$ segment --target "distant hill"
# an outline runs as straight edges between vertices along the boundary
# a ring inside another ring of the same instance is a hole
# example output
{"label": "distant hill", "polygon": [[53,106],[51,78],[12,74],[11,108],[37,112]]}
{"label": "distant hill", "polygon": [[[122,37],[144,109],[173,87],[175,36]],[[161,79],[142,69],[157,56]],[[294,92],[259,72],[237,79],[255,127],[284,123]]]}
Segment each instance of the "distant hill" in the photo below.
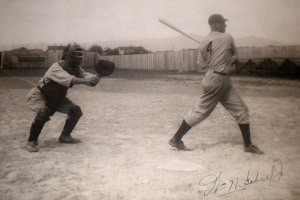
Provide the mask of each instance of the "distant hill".
{"label": "distant hill", "polygon": [[236,46],[239,47],[250,47],[254,46],[258,47],[273,46],[279,46],[286,45],[286,44],[276,41],[268,39],[256,37],[257,36],[247,36],[249,37],[237,38],[235,40]]}
{"label": "distant hill", "polygon": [[[123,46],[143,46],[147,50],[154,52],[159,51],[178,51],[182,49],[194,49],[198,48],[198,43],[182,35],[181,36],[170,38],[147,39],[141,40],[124,40],[102,41],[96,41],[92,43],[84,43],[77,41],[78,43],[83,44],[85,49],[87,49],[94,44],[100,45],[103,48],[107,47],[112,48]],[[241,38],[235,38],[235,42],[237,47],[250,47],[254,46],[258,47],[273,46],[277,46],[288,45],[281,42],[276,41],[268,39],[256,37],[257,36],[248,36]],[[14,48],[24,47],[30,49],[41,49],[46,50],[48,46],[53,44],[44,43],[40,42],[41,43],[22,44],[7,46],[0,46],[0,50],[10,50]],[[201,40],[204,36],[194,34],[190,34],[194,39]],[[60,43],[55,44],[57,45],[66,45],[70,42],[66,42]]]}

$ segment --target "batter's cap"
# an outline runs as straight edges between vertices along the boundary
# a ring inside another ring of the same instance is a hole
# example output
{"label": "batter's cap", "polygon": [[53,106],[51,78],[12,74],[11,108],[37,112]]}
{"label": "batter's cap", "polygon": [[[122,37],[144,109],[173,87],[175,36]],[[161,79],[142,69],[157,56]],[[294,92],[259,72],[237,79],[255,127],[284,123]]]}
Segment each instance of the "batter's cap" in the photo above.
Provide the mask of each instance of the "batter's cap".
{"label": "batter's cap", "polygon": [[209,25],[210,24],[216,22],[224,23],[225,22],[229,20],[225,18],[221,15],[219,14],[214,14],[210,16],[208,20]]}
{"label": "batter's cap", "polygon": [[65,55],[71,56],[69,57],[77,60],[82,60],[83,58],[83,49],[79,44],[75,43],[72,43],[68,44],[66,48],[63,51],[63,57],[67,56]]}

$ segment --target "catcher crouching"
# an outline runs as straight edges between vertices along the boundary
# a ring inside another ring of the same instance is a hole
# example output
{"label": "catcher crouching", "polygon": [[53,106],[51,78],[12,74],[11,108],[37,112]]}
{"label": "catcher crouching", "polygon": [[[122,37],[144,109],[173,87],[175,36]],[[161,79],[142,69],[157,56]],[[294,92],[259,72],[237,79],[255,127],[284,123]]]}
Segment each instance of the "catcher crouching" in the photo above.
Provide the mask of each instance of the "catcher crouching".
{"label": "catcher crouching", "polygon": [[29,152],[36,152],[39,150],[38,145],[38,138],[46,122],[49,122],[51,116],[56,112],[67,114],[67,118],[61,134],[58,140],[61,143],[77,143],[81,141],[74,138],[70,135],[83,113],[80,107],[67,98],[67,93],[68,89],[77,84],[83,84],[89,86],[94,86],[98,84],[100,80],[100,76],[86,72],[80,67],[83,57],[83,49],[77,43],[70,43],[64,50],[62,59],[54,64],[48,69],[43,78],[39,80],[38,86],[31,89],[27,96],[27,101],[31,109],[36,112],[36,115],[30,129],[30,133],[26,147]]}

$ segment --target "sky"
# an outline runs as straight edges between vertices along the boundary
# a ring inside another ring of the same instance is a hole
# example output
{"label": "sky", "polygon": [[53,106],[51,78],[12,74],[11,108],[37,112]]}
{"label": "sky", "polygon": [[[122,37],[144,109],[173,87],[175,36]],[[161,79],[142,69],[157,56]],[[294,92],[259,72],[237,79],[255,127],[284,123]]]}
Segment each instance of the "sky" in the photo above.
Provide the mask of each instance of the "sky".
{"label": "sky", "polygon": [[0,45],[8,45],[41,42],[45,42],[55,44],[68,41],[81,42],[89,42],[115,40],[139,40],[155,38],[161,38],[176,37],[181,34],[169,28],[158,21],[161,17],[181,29],[185,32],[203,36],[208,34],[210,30],[207,22],[209,15],[217,13],[221,14],[230,21],[227,22],[227,32],[237,38],[249,36],[255,36],[278,41],[287,44],[299,44],[300,38],[300,0],[0,0],[1,4],[0,11]]}

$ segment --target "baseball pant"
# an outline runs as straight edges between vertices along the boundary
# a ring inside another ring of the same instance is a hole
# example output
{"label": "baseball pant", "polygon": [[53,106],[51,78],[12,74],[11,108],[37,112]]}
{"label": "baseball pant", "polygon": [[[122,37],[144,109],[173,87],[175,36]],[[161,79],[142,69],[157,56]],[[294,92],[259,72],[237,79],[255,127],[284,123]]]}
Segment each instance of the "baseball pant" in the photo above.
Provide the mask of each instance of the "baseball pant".
{"label": "baseball pant", "polygon": [[189,125],[193,127],[201,122],[207,118],[212,112],[215,108],[219,101],[224,107],[235,119],[238,124],[249,124],[249,112],[247,106],[232,86],[230,77],[217,74],[212,71],[208,71],[202,80],[202,84],[203,92],[199,99],[196,103],[194,107],[188,112],[184,119]]}
{"label": "baseball pant", "polygon": [[[27,95],[27,102],[29,106],[31,109],[32,110],[36,112],[40,109],[44,109],[47,108],[46,104],[46,100],[44,96],[41,92],[37,87],[34,87]],[[77,105],[67,98],[65,98],[60,102],[58,107],[56,111],[64,114],[68,114],[73,107]]]}

